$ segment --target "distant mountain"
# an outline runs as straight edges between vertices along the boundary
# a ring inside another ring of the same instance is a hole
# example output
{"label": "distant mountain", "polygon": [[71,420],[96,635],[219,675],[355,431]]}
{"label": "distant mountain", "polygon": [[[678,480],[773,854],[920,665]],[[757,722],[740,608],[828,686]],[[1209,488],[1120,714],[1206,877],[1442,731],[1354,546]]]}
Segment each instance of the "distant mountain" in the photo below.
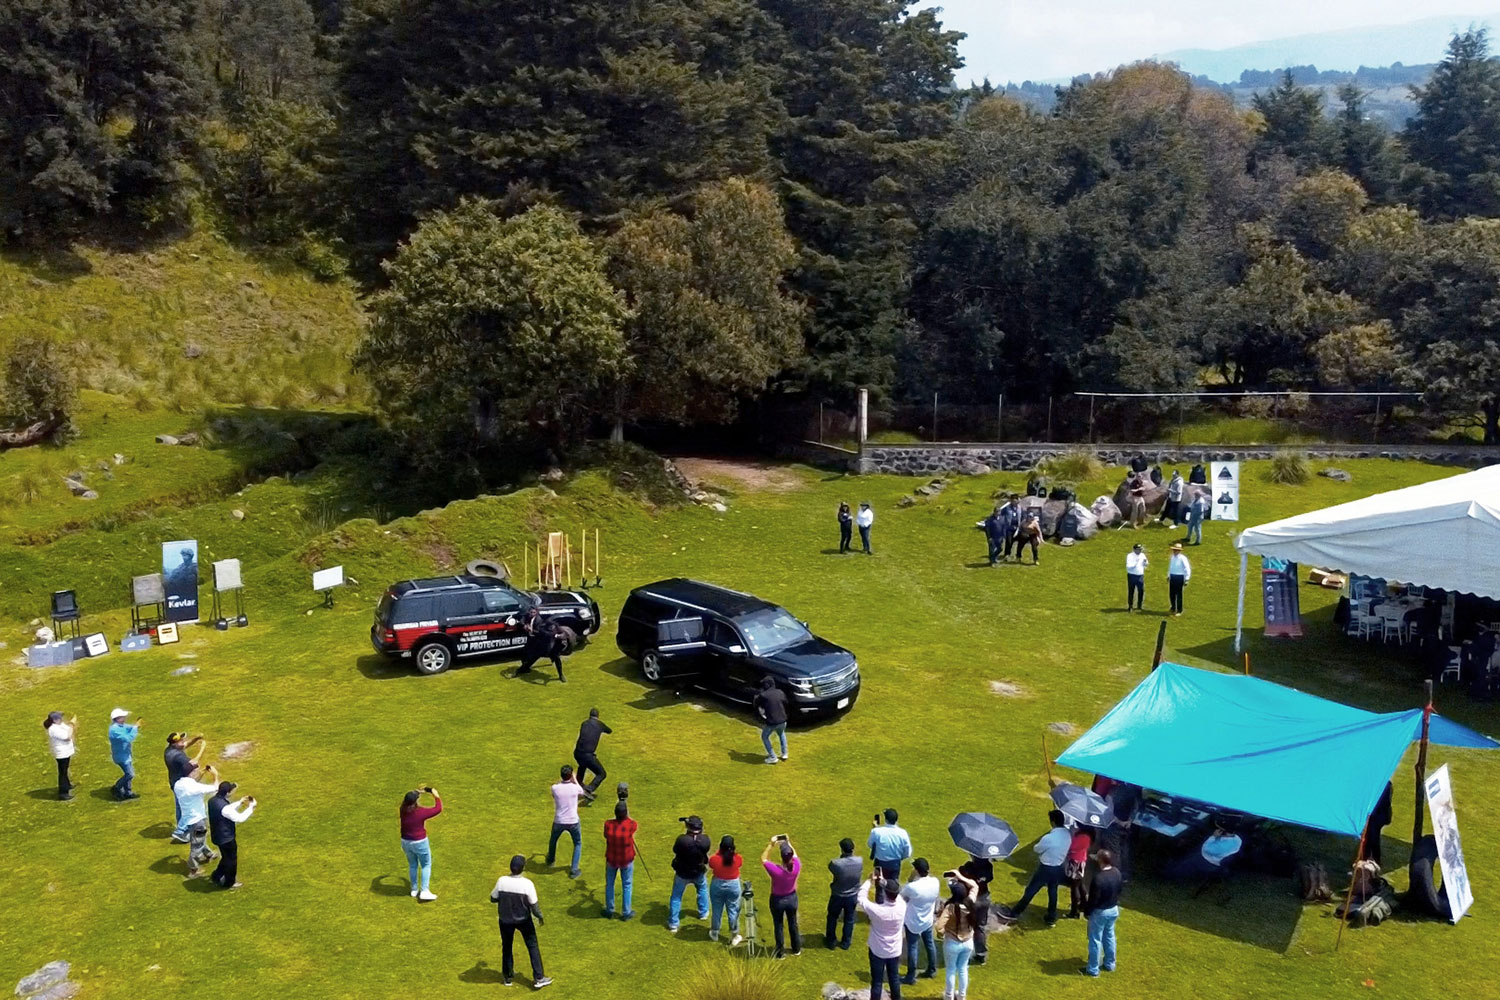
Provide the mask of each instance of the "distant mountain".
{"label": "distant mountain", "polygon": [[1439,62],[1452,35],[1471,26],[1486,27],[1500,35],[1500,12],[1487,14],[1435,16],[1399,25],[1360,27],[1253,43],[1221,50],[1187,49],[1157,55],[1156,59],[1177,63],[1184,72],[1223,83],[1237,83],[1243,70],[1276,67],[1315,65],[1320,70],[1354,70],[1362,66],[1385,66],[1395,64],[1426,64]]}

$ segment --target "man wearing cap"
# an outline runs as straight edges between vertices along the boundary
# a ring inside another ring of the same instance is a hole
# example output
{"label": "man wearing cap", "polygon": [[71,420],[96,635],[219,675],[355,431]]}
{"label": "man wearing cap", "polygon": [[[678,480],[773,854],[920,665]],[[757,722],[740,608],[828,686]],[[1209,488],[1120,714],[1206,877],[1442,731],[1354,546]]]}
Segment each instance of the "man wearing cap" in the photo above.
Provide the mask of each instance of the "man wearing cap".
{"label": "man wearing cap", "polygon": [[1183,613],[1183,591],[1191,576],[1191,566],[1183,551],[1182,543],[1174,543],[1171,547],[1171,556],[1168,566],[1169,600],[1171,613],[1175,618]]}
{"label": "man wearing cap", "polygon": [[[177,781],[188,774],[201,758],[206,746],[201,735],[190,736],[180,732],[174,732],[168,735],[164,758],[168,774],[169,788],[174,791],[175,826],[170,836],[172,840],[179,843],[187,843],[186,827],[182,818],[181,803],[176,799],[175,790]],[[199,749],[193,757],[189,758],[185,748],[198,745]]]}
{"label": "man wearing cap", "polygon": [[870,534],[874,519],[874,513],[869,502],[861,502],[859,511],[856,517],[856,522],[860,535],[864,553],[872,554],[870,539]]}
{"label": "man wearing cap", "polygon": [[672,868],[674,872],[674,882],[669,904],[668,930],[675,935],[679,928],[682,903],[686,888],[691,884],[695,887],[698,906],[698,918],[705,921],[709,915],[709,902],[706,872],[711,843],[703,831],[703,821],[696,815],[685,818],[686,831],[674,841]]}
{"label": "man wearing cap", "polygon": [[1143,610],[1144,590],[1144,575],[1149,564],[1149,560],[1141,544],[1137,543],[1127,555],[1125,562],[1127,577],[1127,611],[1136,610]]}
{"label": "man wearing cap", "polygon": [[252,815],[256,807],[256,800],[248,795],[231,805],[229,798],[238,786],[234,782],[223,781],[218,784],[217,793],[208,801],[207,808],[209,828],[213,844],[219,849],[221,857],[220,863],[211,876],[211,881],[227,889],[236,889],[242,886],[237,879],[237,826]]}
{"label": "man wearing cap", "polygon": [[[219,779],[216,769],[212,766],[200,769],[198,763],[191,763],[189,772],[174,784],[173,789],[181,810],[181,821],[188,834],[189,853],[187,865],[189,880],[202,876],[202,866],[217,856],[207,845],[208,816],[204,797],[217,792]],[[206,781],[197,780],[201,772]]]}
{"label": "man wearing cap", "polygon": [[499,925],[502,938],[502,972],[504,985],[511,986],[514,972],[513,944],[515,934],[519,932],[527,949],[533,980],[533,988],[540,989],[551,984],[552,980],[544,974],[534,922],[545,924],[534,883],[523,875],[526,860],[521,854],[511,857],[508,874],[500,876],[490,895],[491,901],[497,904]]}
{"label": "man wearing cap", "polygon": [[121,768],[122,774],[111,790],[117,802],[139,798],[138,794],[133,792],[132,784],[135,774],[133,764],[133,744],[138,735],[140,720],[132,724],[126,722],[130,713],[124,708],[114,708],[110,716],[111,722],[108,732],[112,761]]}

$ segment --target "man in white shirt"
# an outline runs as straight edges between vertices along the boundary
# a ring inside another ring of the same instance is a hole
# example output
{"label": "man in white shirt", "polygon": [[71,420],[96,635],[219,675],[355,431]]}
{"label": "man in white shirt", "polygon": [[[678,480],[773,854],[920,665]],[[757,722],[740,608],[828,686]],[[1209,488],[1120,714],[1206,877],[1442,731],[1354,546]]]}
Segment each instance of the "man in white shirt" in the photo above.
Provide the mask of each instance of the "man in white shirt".
{"label": "man in white shirt", "polygon": [[[181,821],[188,834],[189,853],[188,858],[188,879],[194,879],[203,875],[202,866],[217,856],[207,845],[208,819],[205,797],[217,792],[219,777],[214,767],[201,768],[194,763],[190,770],[174,784],[173,791],[181,810]],[[197,780],[201,776],[209,780],[203,781]]]}
{"label": "man in white shirt", "polygon": [[856,518],[856,522],[860,535],[864,553],[872,554],[870,535],[875,516],[869,502],[862,502]]}
{"label": "man in white shirt", "polygon": [[908,882],[900,889],[900,895],[907,905],[904,921],[904,933],[907,970],[902,982],[907,985],[914,985],[917,978],[916,968],[919,942],[925,948],[926,968],[920,978],[933,978],[936,974],[936,951],[934,937],[934,909],[941,891],[941,881],[930,875],[928,859],[918,858],[913,861],[913,871]]}
{"label": "man in white shirt", "polygon": [[1049,812],[1050,830],[1033,847],[1039,858],[1039,863],[1020,901],[1002,915],[1012,921],[1019,918],[1037,892],[1044,886],[1048,888],[1049,903],[1046,919],[1047,926],[1053,926],[1057,919],[1058,890],[1064,876],[1064,864],[1072,838],[1066,827],[1066,818],[1062,812],[1055,809]]}
{"label": "man in white shirt", "polygon": [[1172,616],[1181,616],[1183,609],[1183,591],[1191,576],[1191,566],[1188,559],[1183,553],[1181,543],[1174,543],[1171,547],[1171,556],[1168,567],[1169,599]]}
{"label": "man in white shirt", "polygon": [[548,867],[555,863],[557,844],[562,834],[567,831],[573,842],[573,852],[569,873],[572,878],[578,878],[580,874],[581,852],[581,830],[578,809],[579,798],[593,799],[584,788],[577,782],[572,765],[563,765],[560,772],[560,781],[551,786],[551,793],[554,800],[555,809],[546,861]]}
{"label": "man in white shirt", "polygon": [[886,880],[877,869],[874,877],[862,885],[857,903],[869,919],[870,1000],[881,1000],[883,983],[889,984],[892,1000],[901,1000],[901,985],[899,977],[900,954],[903,949],[904,925],[907,903],[900,895],[898,882]]}
{"label": "man in white shirt", "polygon": [[58,796],[60,800],[71,800],[73,784],[69,773],[70,763],[76,752],[75,738],[77,721],[76,716],[65,720],[61,712],[54,711],[49,713],[44,723],[52,756],[56,762],[58,779]]}
{"label": "man in white shirt", "polygon": [[1135,544],[1125,560],[1127,576],[1127,611],[1136,610],[1143,610],[1144,590],[1144,575],[1149,564],[1149,560],[1141,544]]}
{"label": "man in white shirt", "polygon": [[534,883],[523,875],[526,858],[517,854],[510,861],[509,874],[499,877],[491,894],[491,901],[497,904],[499,922],[502,938],[502,972],[504,985],[511,986],[514,971],[513,948],[514,935],[519,931],[526,946],[533,977],[533,988],[539,989],[551,984],[552,980],[544,974],[533,917],[537,923],[544,923]]}

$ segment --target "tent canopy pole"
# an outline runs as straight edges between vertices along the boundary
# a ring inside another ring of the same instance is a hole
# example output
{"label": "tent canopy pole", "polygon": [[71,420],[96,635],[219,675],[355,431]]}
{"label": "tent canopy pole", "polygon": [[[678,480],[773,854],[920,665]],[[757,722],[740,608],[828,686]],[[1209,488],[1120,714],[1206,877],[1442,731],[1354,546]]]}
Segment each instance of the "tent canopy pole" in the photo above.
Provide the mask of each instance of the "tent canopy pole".
{"label": "tent canopy pole", "polygon": [[1239,582],[1236,629],[1235,634],[1235,644],[1234,648],[1236,653],[1240,652],[1242,647],[1242,634],[1244,614],[1245,593],[1248,557],[1248,552],[1242,550],[1239,574]]}

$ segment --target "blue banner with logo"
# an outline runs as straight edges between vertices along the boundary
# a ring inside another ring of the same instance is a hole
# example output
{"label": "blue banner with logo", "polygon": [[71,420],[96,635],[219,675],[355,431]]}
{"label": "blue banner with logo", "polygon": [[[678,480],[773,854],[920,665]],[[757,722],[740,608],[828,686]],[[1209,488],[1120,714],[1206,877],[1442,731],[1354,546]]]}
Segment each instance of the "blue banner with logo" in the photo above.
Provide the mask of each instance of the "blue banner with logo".
{"label": "blue banner with logo", "polygon": [[195,539],[162,543],[162,569],[165,588],[166,604],[166,622],[196,622],[199,618],[199,600],[198,591],[199,579],[198,544]]}
{"label": "blue banner with logo", "polygon": [[1264,634],[1268,636],[1293,637],[1299,638],[1303,636],[1298,589],[1298,563],[1263,557],[1261,574],[1265,628]]}

